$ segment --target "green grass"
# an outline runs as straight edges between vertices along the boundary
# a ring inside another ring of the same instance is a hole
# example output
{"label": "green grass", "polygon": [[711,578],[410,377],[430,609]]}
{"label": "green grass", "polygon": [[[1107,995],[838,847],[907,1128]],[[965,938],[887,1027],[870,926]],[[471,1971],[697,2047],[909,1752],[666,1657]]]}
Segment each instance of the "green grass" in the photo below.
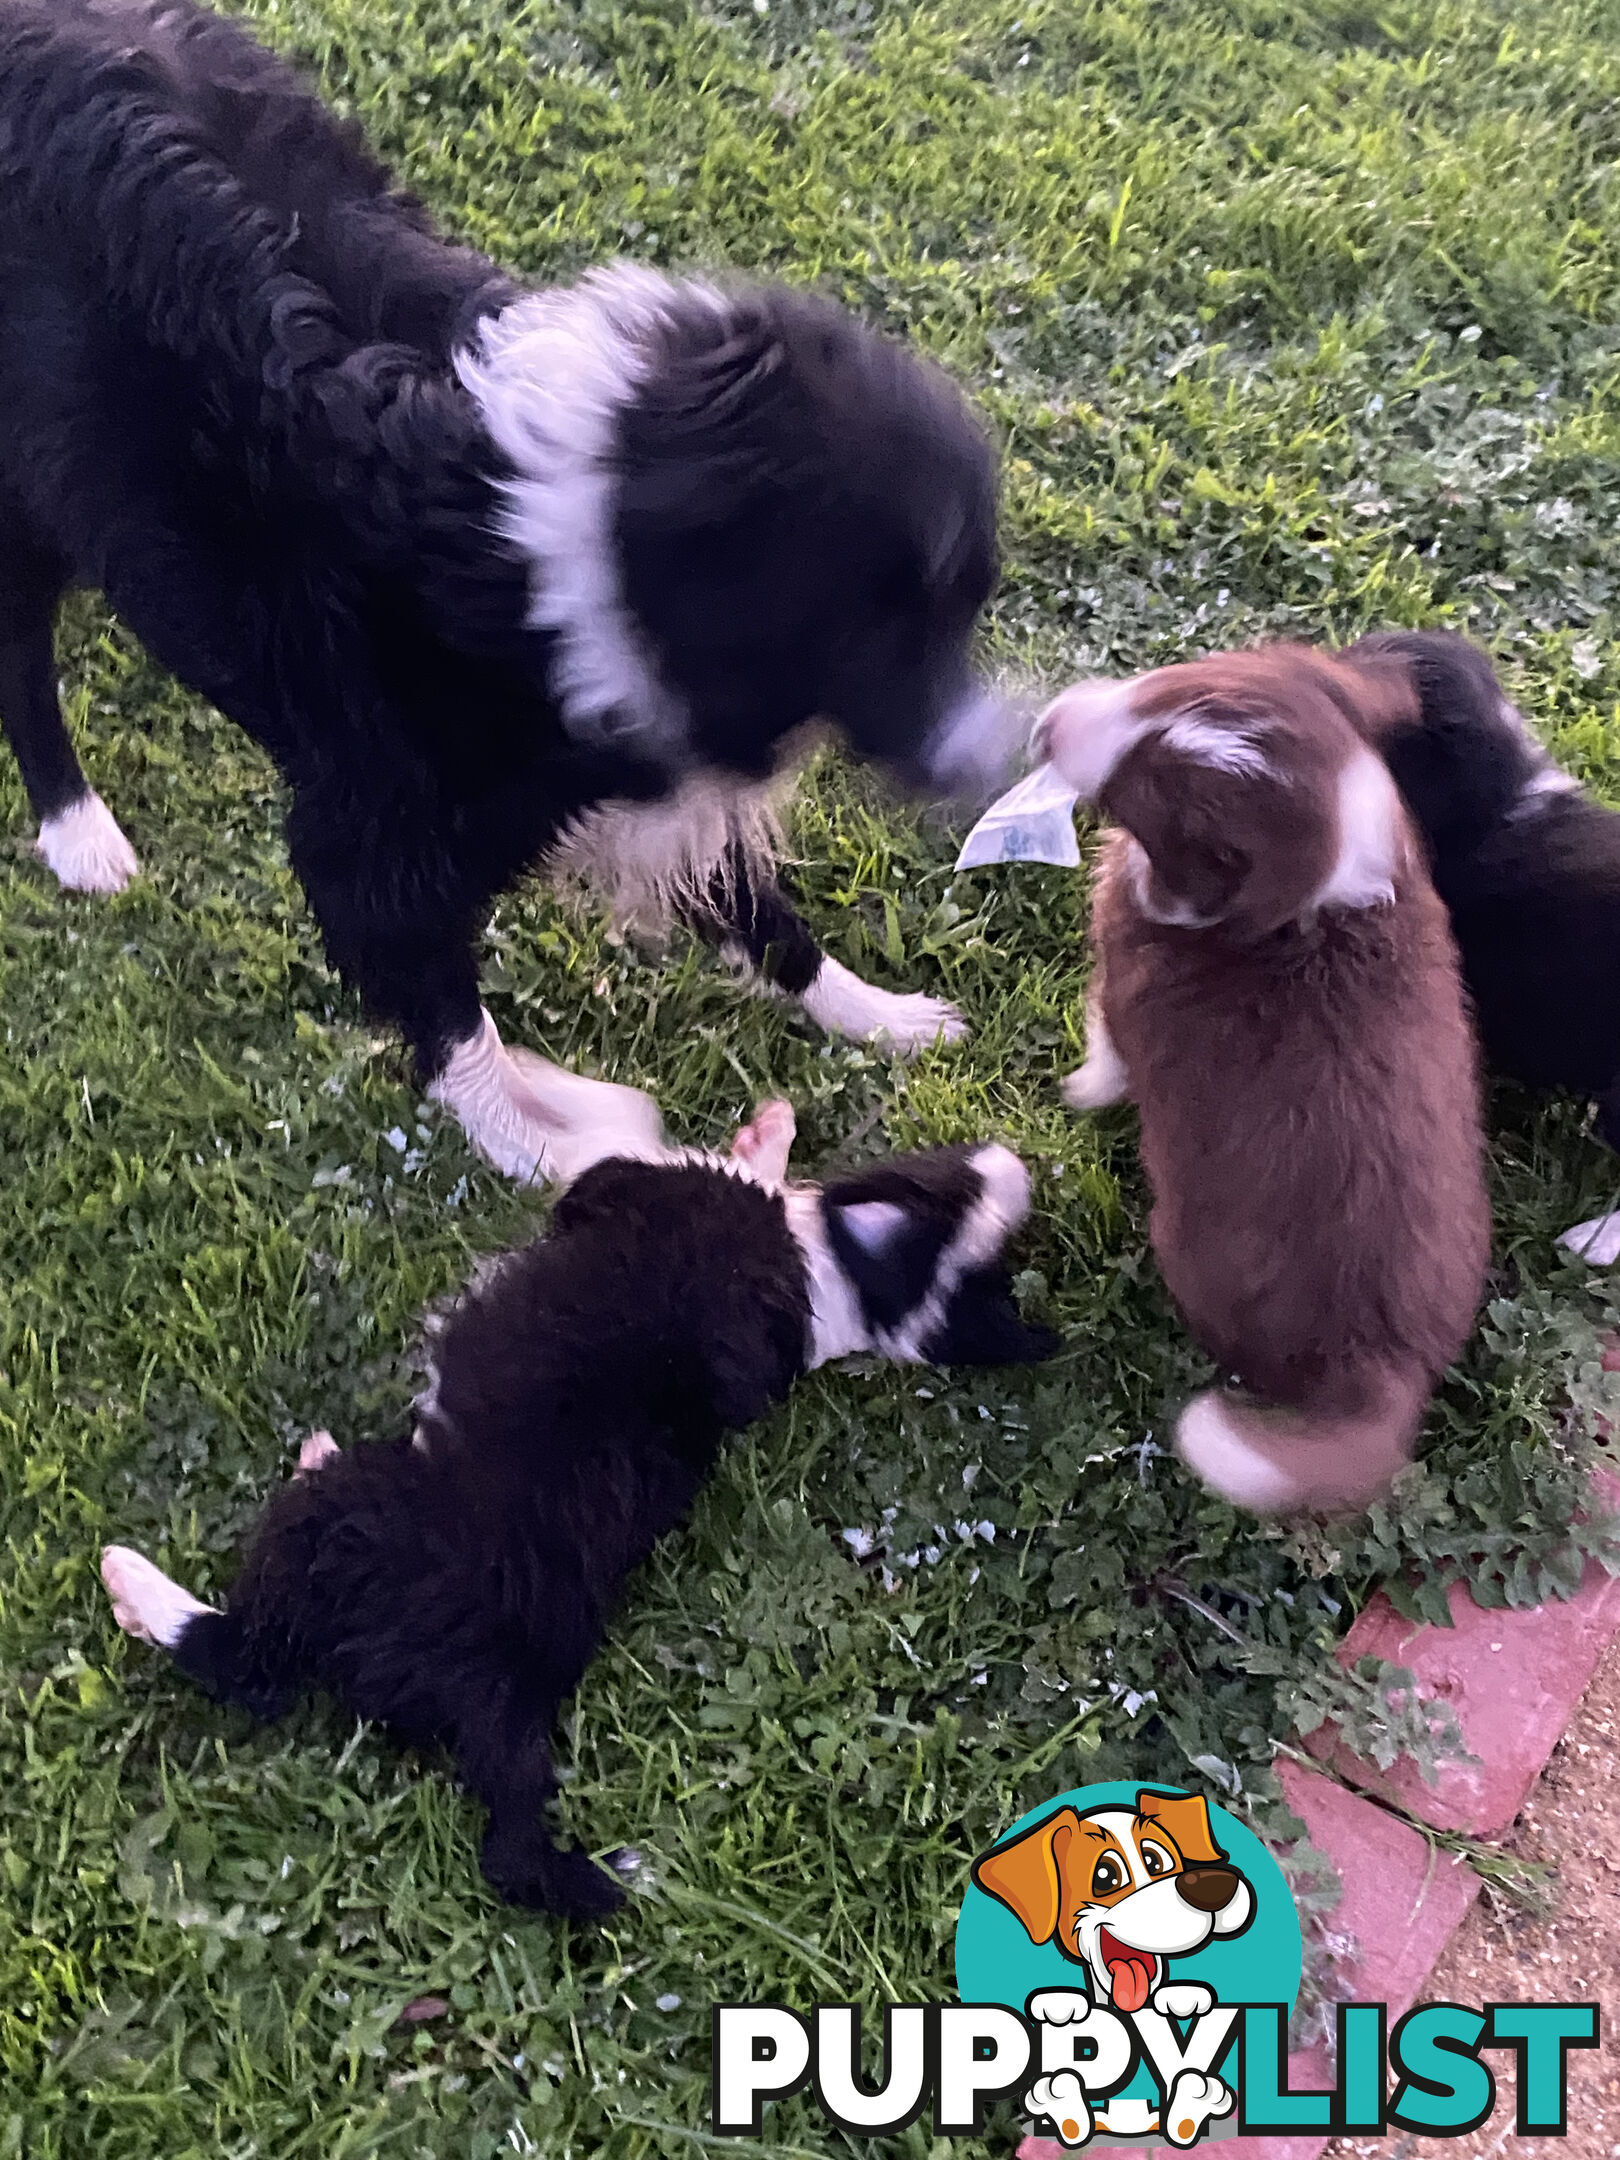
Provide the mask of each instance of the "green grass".
{"label": "green grass", "polygon": [[[1573,1108],[1496,1101],[1496,1271],[1488,1320],[1433,1412],[1426,1463],[1391,1509],[1331,1537],[1258,1527],[1194,1491],[1151,1437],[1199,1373],[1147,1259],[1129,1118],[1067,1121],[1053,1082],[1077,1060],[1085,892],[1060,872],[951,873],[952,837],[828,769],[800,821],[809,909],[842,957],[890,982],[948,988],[975,1023],[972,1044],[899,1071],[734,995],[713,962],[682,946],[654,965],[534,897],[503,907],[487,948],[492,1003],[512,1035],[657,1091],[677,1132],[714,1140],[767,1088],[794,1097],[808,1166],[913,1142],[1003,1132],[1037,1169],[1025,1295],[1065,1331],[1062,1359],[1030,1377],[832,1372],[735,1448],[693,1520],[645,1572],[577,1702],[564,1814],[593,1847],[639,1846],[644,1887],[599,1935],[502,1912],[479,1887],[476,1813],[441,1775],[319,1707],[263,1731],[208,1705],[112,1629],[93,1564],[107,1534],[162,1551],[188,1583],[222,1585],[244,1526],[310,1424],[352,1440],[395,1424],[420,1308],[543,1212],[474,1164],[331,980],[284,862],[274,776],[86,603],[64,625],[63,664],[93,775],[140,848],[147,875],[114,904],[63,897],[31,856],[21,787],[0,764],[0,1141],[8,1260],[0,1300],[0,1792],[0,2160],[675,2154],[701,2149],[713,2002],[940,1996],[967,1860],[1020,1806],[1093,1775],[1200,1782],[1277,1830],[1273,1740],[1329,1707],[1374,1745],[1424,1744],[1368,1676],[1336,1683],[1329,1648],[1379,1581],[1424,1608],[1458,1575],[1513,1603],[1569,1587],[1601,1300],[1553,1255],[1554,1230],[1611,1202],[1620,1174]],[[990,636],[1001,665],[1046,682],[1279,629],[1341,637],[1375,622],[1449,621],[1487,639],[1562,757],[1620,800],[1614,505],[1620,485],[1620,3],[1316,0],[753,0],[256,0],[264,31],[311,63],[458,230],[532,274],[560,277],[615,251],[815,279],[940,355],[978,397],[1005,444],[1007,569]],[[849,2146],[798,2103],[770,2118],[770,2153],[836,2154]],[[396,2029],[400,2006],[431,1992],[448,2014]],[[840,1532],[880,1533],[863,1567]]]}

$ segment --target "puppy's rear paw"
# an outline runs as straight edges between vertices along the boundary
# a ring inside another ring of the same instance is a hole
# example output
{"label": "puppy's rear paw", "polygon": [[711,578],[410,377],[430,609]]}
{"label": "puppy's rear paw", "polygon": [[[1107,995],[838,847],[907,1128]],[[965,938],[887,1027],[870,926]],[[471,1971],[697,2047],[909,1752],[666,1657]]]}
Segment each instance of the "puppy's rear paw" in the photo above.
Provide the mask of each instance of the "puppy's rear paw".
{"label": "puppy's rear paw", "polygon": [[317,1471],[340,1452],[330,1433],[323,1429],[310,1432],[300,1447],[295,1474],[304,1475]]}

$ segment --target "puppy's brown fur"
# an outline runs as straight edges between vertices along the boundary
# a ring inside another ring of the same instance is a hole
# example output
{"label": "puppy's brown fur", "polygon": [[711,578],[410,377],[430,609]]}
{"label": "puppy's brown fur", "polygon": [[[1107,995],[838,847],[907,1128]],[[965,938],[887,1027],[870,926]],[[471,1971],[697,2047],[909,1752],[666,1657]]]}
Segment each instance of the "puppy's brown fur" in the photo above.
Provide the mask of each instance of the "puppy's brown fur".
{"label": "puppy's brown fur", "polygon": [[1241,1391],[1210,1391],[1183,1413],[1177,1443],[1202,1476],[1235,1499],[1260,1508],[1357,1505],[1375,1496],[1408,1458],[1433,1381],[1461,1349],[1479,1302],[1489,1243],[1476,1059],[1449,928],[1389,779],[1359,737],[1383,724],[1383,704],[1410,693],[1394,673],[1368,678],[1302,646],[1280,645],[1163,670],[1100,696],[1093,685],[1060,699],[1045,722],[1049,755],[1114,821],[1097,885],[1091,934],[1102,977],[1093,1004],[1111,1041],[1091,1048],[1118,1056],[1120,1086],[1140,1110],[1142,1156],[1154,1198],[1150,1235],[1165,1279],[1197,1340]]}

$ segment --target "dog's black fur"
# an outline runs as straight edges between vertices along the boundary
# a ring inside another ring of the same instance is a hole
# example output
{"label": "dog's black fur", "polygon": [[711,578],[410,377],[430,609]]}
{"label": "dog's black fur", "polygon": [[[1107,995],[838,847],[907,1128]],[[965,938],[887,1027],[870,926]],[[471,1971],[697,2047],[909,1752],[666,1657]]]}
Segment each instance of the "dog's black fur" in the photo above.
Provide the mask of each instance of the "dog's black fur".
{"label": "dog's black fur", "polygon": [[[480,1025],[474,945],[489,907],[581,812],[607,799],[656,799],[683,773],[761,777],[801,723],[830,718],[857,752],[944,782],[973,702],[967,643],[994,576],[993,473],[987,443],[946,381],[816,298],[771,288],[730,293],[721,312],[677,295],[612,442],[611,579],[630,634],[683,722],[679,742],[653,744],[612,711],[579,729],[558,687],[556,631],[530,626],[534,567],[499,530],[510,469],[453,363],[519,289],[490,262],[444,239],[346,127],[239,27],[184,0],[0,0],[0,711],[42,821],[81,803],[88,790],[57,709],[52,616],[70,582],[97,585],[157,659],[266,746],[290,784],[289,849],[334,961],[375,1016],[403,1030],[427,1079]],[[797,989],[815,968],[809,934],[756,864],[693,914]]]}
{"label": "dog's black fur", "polygon": [[1620,1147],[1620,819],[1559,775],[1503,691],[1485,653],[1451,632],[1400,632],[1361,639],[1344,656],[1355,663],[1406,668],[1420,693],[1421,719],[1381,733],[1378,746],[1428,845],[1435,887],[1448,907],[1487,1059],[1497,1070],[1537,1089],[1558,1089],[1597,1099],[1599,1129],[1611,1146]]}
{"label": "dog's black fur", "polygon": [[[225,1613],[194,1613],[168,1647],[181,1667],[212,1692],[270,1716],[317,1684],[414,1744],[448,1743],[466,1783],[491,1809],[482,1864],[506,1899],[584,1916],[612,1910],[622,1892],[581,1850],[558,1850],[543,1824],[554,1720],[597,1648],[626,1576],[688,1509],[728,1430],[746,1425],[783,1397],[814,1357],[860,1346],[933,1361],[1018,1362],[1048,1355],[1056,1339],[1018,1318],[1000,1251],[1025,1204],[991,1213],[981,1151],[957,1148],[898,1158],[823,1189],[795,1188],[794,1205],[813,1210],[813,1239],[837,1264],[866,1339],[814,1340],[811,1279],[783,1197],[712,1161],[662,1165],[612,1160],[587,1171],[558,1203],[548,1235],[485,1272],[441,1325],[415,1437],[347,1449],[292,1480],[270,1504]],[[980,1223],[970,1267],[952,1266],[952,1239]],[[909,1319],[919,1339],[897,1345]]]}

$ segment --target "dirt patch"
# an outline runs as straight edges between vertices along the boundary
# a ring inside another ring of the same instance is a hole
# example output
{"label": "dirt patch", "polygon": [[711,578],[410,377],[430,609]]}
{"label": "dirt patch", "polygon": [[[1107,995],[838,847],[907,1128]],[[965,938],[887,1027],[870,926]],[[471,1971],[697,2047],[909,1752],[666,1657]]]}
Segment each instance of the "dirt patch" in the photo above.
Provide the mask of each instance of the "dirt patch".
{"label": "dirt patch", "polygon": [[[1469,2137],[1439,2142],[1405,2135],[1381,2139],[1343,2139],[1329,2146],[1325,2160],[1407,2160],[1445,2153],[1449,2160],[1482,2160],[1531,2152],[1560,2160],[1616,2160],[1620,2153],[1620,1645],[1620,1638],[1605,1653],[1578,1713],[1500,1848],[1555,1871],[1553,1916],[1539,1920],[1517,1909],[1499,1913],[1488,1895],[1479,1898],[1423,1991],[1423,1998],[1477,2005],[1493,2000],[1596,2001],[1601,2007],[1604,2045],[1569,2053],[1569,2134],[1565,2139],[1521,2137],[1514,2131],[1504,2092],[1493,2120]],[[1509,2059],[1500,2054],[1486,2057],[1499,2070]]]}

